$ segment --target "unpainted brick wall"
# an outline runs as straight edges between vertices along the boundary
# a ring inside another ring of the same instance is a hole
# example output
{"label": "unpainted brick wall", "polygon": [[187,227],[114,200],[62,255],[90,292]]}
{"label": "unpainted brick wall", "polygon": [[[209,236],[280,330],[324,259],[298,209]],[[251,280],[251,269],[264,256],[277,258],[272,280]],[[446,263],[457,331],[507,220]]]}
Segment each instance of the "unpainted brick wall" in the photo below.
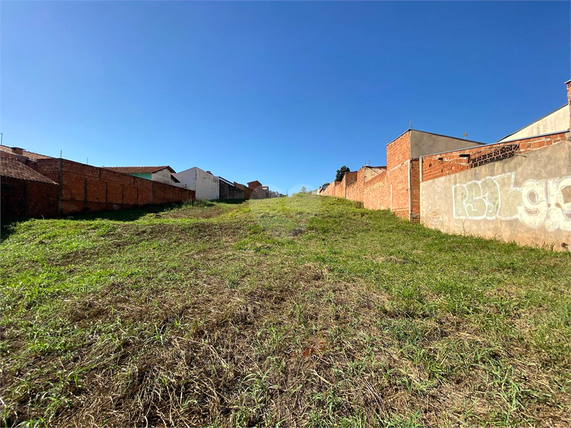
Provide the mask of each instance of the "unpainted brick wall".
{"label": "unpainted brick wall", "polygon": [[1,220],[4,222],[25,217],[52,217],[57,215],[58,186],[54,184],[44,183],[7,177],[2,177],[1,182],[2,203],[1,210]]}
{"label": "unpainted brick wall", "polygon": [[409,183],[409,162],[408,160],[389,171],[388,172],[388,181],[390,192],[390,201],[391,211],[401,218],[409,218],[409,193],[408,189]]}
{"label": "unpainted brick wall", "polygon": [[[64,215],[84,211],[94,211],[130,208],[150,204],[162,204],[194,200],[195,195],[194,191],[109,170],[62,159],[39,159],[34,168],[44,175],[61,184],[59,191],[59,213]],[[58,205],[56,200],[56,209]]]}
{"label": "unpainted brick wall", "polygon": [[327,196],[338,197],[344,197],[345,193],[345,188],[342,184],[342,181],[334,181],[330,183],[325,192]]}
{"label": "unpainted brick wall", "polygon": [[354,179],[350,181],[350,184],[347,184],[346,191],[346,198],[350,200],[355,201],[364,202],[364,191],[365,177],[367,169],[366,167],[363,167],[357,171],[353,173]]}
{"label": "unpainted brick wall", "polygon": [[411,192],[410,199],[410,215],[409,220],[414,221],[420,221],[420,163],[418,159],[411,159],[411,173],[410,188]]}
{"label": "unpainted brick wall", "polygon": [[410,130],[403,134],[387,145],[386,153],[387,155],[387,168],[389,172],[394,168],[399,166],[410,159],[411,155],[410,137],[411,133]]}
{"label": "unpainted brick wall", "polygon": [[387,182],[387,173],[385,169],[376,176],[364,183],[363,190],[363,203],[365,209],[382,210],[390,209],[390,187]]}
{"label": "unpainted brick wall", "polygon": [[409,130],[387,145],[387,180],[388,186],[383,190],[389,191],[390,207],[394,214],[403,218],[409,218],[410,214],[409,199],[409,165],[411,153],[410,130]]}
{"label": "unpainted brick wall", "polygon": [[355,189],[353,188],[356,181],[358,173],[356,172],[347,172],[344,176],[341,182],[341,187],[343,190],[343,194],[340,196],[347,199],[355,200],[359,199],[352,199],[349,197],[349,193],[354,196],[358,196]]}
{"label": "unpainted brick wall", "polygon": [[[529,138],[485,146],[426,156],[422,157],[422,181],[428,181],[440,177],[457,173],[477,166],[470,164],[470,158],[479,157],[488,154],[492,154],[502,147],[518,144],[519,148],[515,153],[516,155],[545,147],[557,142],[567,139],[567,133],[556,133],[551,135]],[[502,157],[498,154],[498,160]],[[468,156],[461,156],[459,155],[470,155]]]}

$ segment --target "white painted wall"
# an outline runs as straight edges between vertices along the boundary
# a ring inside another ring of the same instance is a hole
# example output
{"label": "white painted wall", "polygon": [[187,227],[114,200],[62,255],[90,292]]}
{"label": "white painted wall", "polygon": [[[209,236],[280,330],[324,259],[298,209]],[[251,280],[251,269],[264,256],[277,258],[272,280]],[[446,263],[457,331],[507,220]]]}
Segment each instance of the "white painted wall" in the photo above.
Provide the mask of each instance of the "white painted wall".
{"label": "white painted wall", "polygon": [[527,126],[511,135],[508,136],[497,142],[505,142],[527,138],[542,135],[560,132],[565,132],[569,130],[570,126],[570,113],[569,106],[567,105]]}
{"label": "white painted wall", "polygon": [[219,199],[219,178],[197,167],[194,167],[175,174],[174,175],[181,183],[186,184],[187,188],[196,192],[196,200],[215,200]]}

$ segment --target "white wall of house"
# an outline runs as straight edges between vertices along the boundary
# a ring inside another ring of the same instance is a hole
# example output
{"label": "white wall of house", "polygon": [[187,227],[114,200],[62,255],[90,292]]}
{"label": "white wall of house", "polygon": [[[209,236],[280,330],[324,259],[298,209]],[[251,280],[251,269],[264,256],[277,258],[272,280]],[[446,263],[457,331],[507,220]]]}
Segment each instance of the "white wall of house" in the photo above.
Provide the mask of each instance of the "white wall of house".
{"label": "white wall of house", "polygon": [[156,181],[172,185],[176,185],[177,183],[172,179],[171,174],[172,174],[170,170],[166,168],[164,169],[151,174],[151,180]]}
{"label": "white wall of house", "polygon": [[187,188],[196,191],[196,200],[215,200],[219,199],[219,179],[212,174],[197,167],[194,167],[175,174],[174,175],[180,182],[187,185]]}

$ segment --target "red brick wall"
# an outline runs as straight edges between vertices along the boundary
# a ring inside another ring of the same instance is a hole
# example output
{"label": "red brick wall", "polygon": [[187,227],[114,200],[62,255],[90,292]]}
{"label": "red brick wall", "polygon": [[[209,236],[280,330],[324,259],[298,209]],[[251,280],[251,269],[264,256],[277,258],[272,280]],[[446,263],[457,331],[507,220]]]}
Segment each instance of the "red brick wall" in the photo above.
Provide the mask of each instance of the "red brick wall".
{"label": "red brick wall", "polygon": [[38,171],[58,183],[61,175],[61,214],[69,214],[82,211],[94,211],[116,209],[124,209],[142,205],[171,203],[195,199],[194,191],[144,179],[105,169],[87,165],[63,159],[39,159],[35,167]]}
{"label": "red brick wall", "polygon": [[357,177],[359,172],[347,172],[344,176],[341,182],[341,186],[343,190],[343,193],[341,197],[352,200],[359,200],[358,190],[356,186]]}
{"label": "red brick wall", "polygon": [[396,167],[388,172],[388,183],[390,187],[390,193],[391,201],[390,203],[391,209],[398,217],[407,218],[409,217],[409,194],[408,189],[409,181],[408,177],[409,173],[409,160]]}
{"label": "red brick wall", "polygon": [[390,202],[390,209],[398,216],[404,218],[409,218],[409,193],[408,189],[409,183],[409,162],[411,154],[410,138],[411,132],[407,131],[392,142],[387,145],[387,179]]}
{"label": "red brick wall", "polygon": [[389,171],[407,161],[411,157],[410,136],[411,134],[409,130],[387,145],[386,156],[387,154],[387,168]]}
{"label": "red brick wall", "polygon": [[384,170],[376,176],[364,183],[363,190],[363,204],[366,209],[381,210],[390,209],[390,186],[387,182],[387,172]]}
{"label": "red brick wall", "polygon": [[330,183],[325,192],[326,196],[339,197],[344,197],[345,193],[345,188],[342,181],[334,181]]}
{"label": "red brick wall", "polygon": [[[541,148],[566,139],[566,133],[559,133],[545,136],[529,138],[502,143],[445,153],[426,156],[422,158],[422,181],[426,181],[443,176],[453,174],[477,166],[471,165],[469,159],[486,155],[493,156],[495,151],[503,147],[515,144],[519,144],[519,148],[515,153],[522,153]],[[460,154],[469,154],[471,157],[460,157]]]}
{"label": "red brick wall", "polygon": [[412,159],[411,162],[411,180],[410,185],[411,189],[410,204],[410,215],[409,219],[413,221],[420,221],[420,163],[418,159]]}
{"label": "red brick wall", "polygon": [[1,218],[2,222],[24,217],[52,217],[57,215],[58,186],[54,184],[43,183],[32,181],[16,179],[11,177],[2,177],[1,182],[2,203],[1,208]]}

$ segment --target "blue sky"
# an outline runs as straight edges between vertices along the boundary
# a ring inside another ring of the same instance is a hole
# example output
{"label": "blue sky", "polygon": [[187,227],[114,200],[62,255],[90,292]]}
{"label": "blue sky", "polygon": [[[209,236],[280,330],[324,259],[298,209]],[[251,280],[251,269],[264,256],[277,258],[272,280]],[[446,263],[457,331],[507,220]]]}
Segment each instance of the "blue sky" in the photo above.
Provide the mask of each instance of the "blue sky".
{"label": "blue sky", "polygon": [[564,82],[571,78],[570,2],[89,2],[4,2],[0,2],[1,24],[1,85],[0,128],[6,144],[54,156],[58,156],[99,166],[169,165],[179,172],[195,165],[231,180],[246,182],[256,179],[278,190],[291,192],[303,185],[312,188],[334,179],[336,170],[344,164],[354,171],[364,164],[385,165],[385,145],[412,125],[416,129],[460,137],[467,131],[469,139],[491,143],[567,103]]}

